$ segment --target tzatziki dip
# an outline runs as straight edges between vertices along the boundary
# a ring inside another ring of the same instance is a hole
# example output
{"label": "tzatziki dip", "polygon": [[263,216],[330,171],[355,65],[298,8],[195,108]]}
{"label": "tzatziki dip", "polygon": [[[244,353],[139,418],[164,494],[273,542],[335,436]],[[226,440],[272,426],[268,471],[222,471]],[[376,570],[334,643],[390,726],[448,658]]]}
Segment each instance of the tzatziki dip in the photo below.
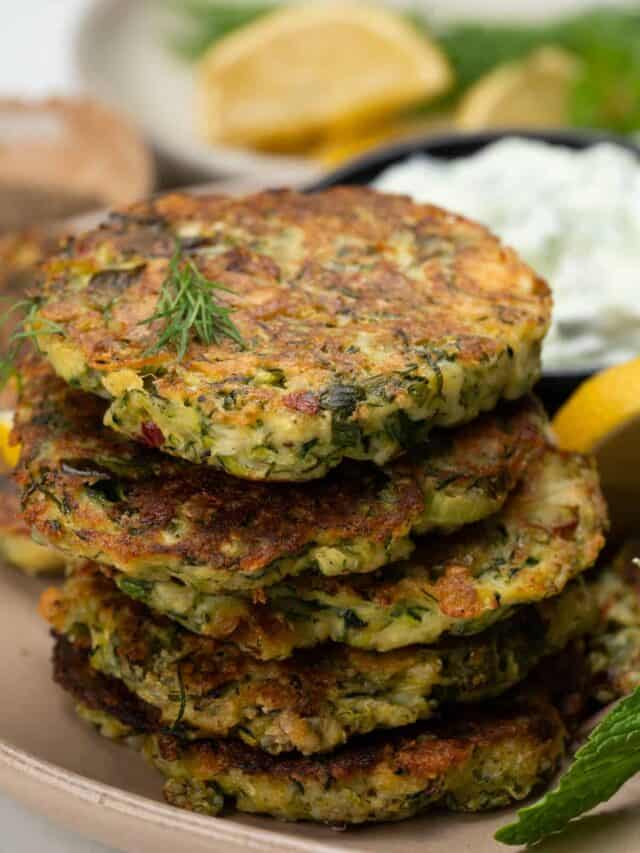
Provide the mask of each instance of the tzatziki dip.
{"label": "tzatziki dip", "polygon": [[439,205],[485,224],[516,250],[551,285],[554,297],[554,318],[544,349],[543,363],[546,370],[588,370],[628,360],[640,354],[640,163],[631,152],[613,144],[603,143],[578,151],[564,147],[513,137],[492,144],[475,155],[450,161],[417,155],[382,172],[373,185],[381,191],[408,194],[418,201]]}

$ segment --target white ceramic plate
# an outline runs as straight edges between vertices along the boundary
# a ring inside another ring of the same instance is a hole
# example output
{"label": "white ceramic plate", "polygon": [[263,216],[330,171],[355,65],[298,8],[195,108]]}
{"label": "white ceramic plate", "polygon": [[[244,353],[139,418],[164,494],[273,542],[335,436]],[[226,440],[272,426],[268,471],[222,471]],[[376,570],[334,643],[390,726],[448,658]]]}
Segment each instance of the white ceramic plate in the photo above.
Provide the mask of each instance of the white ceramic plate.
{"label": "white ceramic plate", "polygon": [[163,170],[171,170],[173,179],[185,183],[225,176],[248,174],[262,176],[267,183],[297,185],[318,177],[322,170],[310,160],[257,154],[248,150],[207,146],[197,138],[193,109],[194,87],[191,67],[174,56],[167,45],[166,15],[156,0],[94,0],[77,30],[75,42],[75,63],[80,81],[89,93],[121,110],[142,127],[159,156]]}
{"label": "white ceramic plate", "polygon": [[[26,806],[93,839],[132,853],[197,853],[238,850],[301,851],[308,853],[470,853],[494,853],[508,849],[492,841],[492,832],[510,818],[510,812],[481,816],[427,816],[398,824],[374,826],[338,833],[322,826],[283,823],[265,818],[242,817],[206,818],[177,810],[161,802],[161,779],[135,752],[102,739],[74,716],[71,702],[51,680],[49,662],[51,643],[46,626],[36,612],[38,595],[48,583],[27,578],[0,566],[0,683],[3,689],[0,704],[0,787]],[[541,853],[628,853],[638,850],[640,831],[640,780],[631,783],[597,815],[588,817],[561,836],[552,839],[537,848]]]}

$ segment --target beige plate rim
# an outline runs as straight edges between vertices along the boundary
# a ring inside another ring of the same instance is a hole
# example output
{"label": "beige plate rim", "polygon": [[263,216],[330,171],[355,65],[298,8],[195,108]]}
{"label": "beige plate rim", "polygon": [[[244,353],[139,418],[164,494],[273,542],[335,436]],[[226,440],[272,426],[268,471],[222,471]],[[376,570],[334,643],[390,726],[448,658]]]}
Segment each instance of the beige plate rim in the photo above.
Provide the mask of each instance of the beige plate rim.
{"label": "beige plate rim", "polygon": [[36,783],[55,789],[88,805],[110,810],[120,816],[152,823],[156,827],[188,832],[199,836],[249,848],[300,851],[307,853],[337,853],[341,848],[292,838],[280,832],[256,831],[225,819],[200,816],[174,808],[93,780],[43,760],[0,739],[0,786],[10,793],[14,787],[8,774],[19,773]]}

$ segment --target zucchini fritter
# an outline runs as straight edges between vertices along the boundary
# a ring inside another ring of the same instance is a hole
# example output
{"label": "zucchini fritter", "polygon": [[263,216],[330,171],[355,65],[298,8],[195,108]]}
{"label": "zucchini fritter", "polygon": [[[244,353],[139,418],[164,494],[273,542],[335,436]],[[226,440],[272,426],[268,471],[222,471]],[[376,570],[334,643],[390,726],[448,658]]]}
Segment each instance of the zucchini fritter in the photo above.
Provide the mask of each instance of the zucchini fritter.
{"label": "zucchini fritter", "polygon": [[23,449],[20,476],[25,492],[25,515],[42,537],[75,556],[98,560],[142,580],[169,580],[173,577],[198,590],[212,592],[256,589],[311,568],[325,575],[367,572],[409,555],[413,549],[412,534],[434,529],[449,531],[499,510],[530,462],[543,454],[547,418],[532,398],[506,405],[457,430],[435,430],[427,443],[382,469],[368,463],[347,462],[322,481],[303,484],[249,483],[204,466],[195,466],[133,443],[101,425],[104,404],[99,398],[68,388],[42,359],[34,356],[21,365],[22,389],[17,421]]}
{"label": "zucchini fritter", "polygon": [[167,779],[163,793],[172,805],[211,815],[219,812],[226,803],[233,803],[240,811],[267,814],[287,820],[311,820],[337,824],[404,819],[435,806],[470,812],[492,809],[522,799],[552,774],[564,753],[565,729],[557,709],[545,698],[543,691],[488,705],[481,710],[465,709],[443,722],[422,724],[392,733],[370,735],[326,756],[302,757],[273,756],[231,739],[186,742],[172,733],[162,732],[156,710],[129,693],[121,683],[91,670],[86,654],[60,639],[55,654],[56,680],[77,699],[81,715],[97,724],[104,735],[120,737],[147,732],[146,736],[133,740]]}
{"label": "zucchini fritter", "polygon": [[145,754],[167,779],[163,793],[170,804],[206,814],[214,814],[231,801],[239,811],[268,814],[286,820],[305,820],[342,824],[405,819],[438,805],[456,813],[488,811],[525,798],[554,772],[564,752],[564,727],[556,709],[540,697],[499,707],[465,712],[434,727],[422,727],[398,737],[386,734],[363,744],[348,746],[326,758],[280,760],[226,741],[196,742],[188,746],[171,736],[151,736],[144,745]]}
{"label": "zucchini fritter", "polygon": [[603,574],[597,590],[597,598],[602,629],[592,637],[589,643],[589,667],[594,679],[594,691],[597,699],[603,703],[612,701],[622,695],[628,694],[640,685],[640,566],[638,562],[640,555],[640,538],[627,541],[620,549],[613,560],[611,570]]}
{"label": "zucchini fritter", "polygon": [[0,473],[0,558],[6,562],[27,574],[34,575],[61,571],[65,562],[62,554],[47,546],[40,545],[33,541],[30,530],[22,516],[18,488],[10,477]]}
{"label": "zucchini fritter", "polygon": [[525,678],[544,656],[558,653],[569,641],[595,628],[598,617],[594,591],[579,580],[558,596],[536,607],[522,608],[516,616],[475,637],[446,641],[435,647],[417,646],[382,654],[360,651],[335,644],[296,654],[286,661],[265,663],[254,660],[235,647],[192,634],[125,597],[92,564],[85,564],[69,577],[62,590],[49,590],[42,598],[41,609],[58,633],[90,652],[91,667],[122,681],[132,692],[159,710],[161,722],[188,737],[233,736],[273,754],[296,749],[305,754],[329,750],[376,728],[397,728],[431,716],[443,703],[472,702],[498,695]]}
{"label": "zucchini fritter", "polygon": [[[243,811],[265,813],[286,819],[308,819],[340,824],[406,818],[435,804],[456,810],[483,810],[526,796],[562,758],[565,737],[560,715],[572,726],[580,723],[581,714],[590,713],[589,696],[602,703],[618,698],[638,685],[639,566],[630,560],[638,552],[637,543],[629,543],[612,565],[591,579],[601,610],[600,622],[593,635],[540,669],[532,687],[518,696],[487,703],[480,711],[465,706],[443,720],[362,738],[330,755],[310,758],[274,757],[231,740],[205,740],[189,742],[163,727],[158,711],[129,692],[121,681],[104,676],[89,666],[87,652],[60,638],[54,655],[56,680],[77,700],[79,714],[110,738],[131,738],[131,744],[141,748],[166,777],[165,796],[173,805],[214,815],[228,802]],[[571,696],[579,683],[580,696]],[[545,697],[549,691],[554,697],[552,704]]]}
{"label": "zucchini fritter", "polygon": [[[500,398],[514,399],[529,391],[539,375],[541,342],[549,322],[551,302],[548,286],[483,227],[440,209],[359,187],[345,187],[311,195],[276,190],[247,197],[169,195],[113,215],[108,224],[77,238],[48,263],[33,327],[40,347],[64,380],[110,399],[104,422],[126,435],[193,462],[204,463],[250,479],[304,480],[322,477],[344,457],[383,463],[423,440],[431,426],[457,426],[494,407]],[[215,293],[228,308],[245,344],[222,337],[209,346],[193,339],[183,360],[169,347],[153,352],[165,320],[146,323],[155,313],[178,243],[181,255],[208,279],[233,291]]]}
{"label": "zucchini fritter", "polygon": [[192,631],[230,640],[252,654],[263,659],[286,657],[294,648],[309,647],[329,639],[364,649],[386,651],[416,643],[432,643],[444,635],[476,634],[511,614],[515,607],[557,595],[571,579],[593,565],[603,545],[607,516],[593,460],[550,449],[529,466],[526,477],[499,513],[448,537],[425,538],[412,558],[369,574],[330,578],[311,571],[255,592],[251,599],[238,594],[210,595],[183,584],[117,575],[115,579],[122,591],[179,621]]}

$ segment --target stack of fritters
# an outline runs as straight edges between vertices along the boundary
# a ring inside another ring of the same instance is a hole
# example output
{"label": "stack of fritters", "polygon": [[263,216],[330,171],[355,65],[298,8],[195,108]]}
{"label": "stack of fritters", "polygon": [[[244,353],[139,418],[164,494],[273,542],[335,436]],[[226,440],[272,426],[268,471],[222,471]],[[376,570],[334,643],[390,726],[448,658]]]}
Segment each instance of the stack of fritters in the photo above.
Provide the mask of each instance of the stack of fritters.
{"label": "stack of fritters", "polygon": [[[523,798],[556,767],[565,743],[561,696],[533,670],[587,636],[604,631],[602,600],[611,575],[581,575],[593,566],[603,545],[606,513],[592,461],[553,448],[541,406],[527,394],[538,377],[540,346],[550,318],[547,287],[482,227],[435,208],[354,187],[312,195],[274,191],[247,198],[169,196],[114,216],[106,226],[77,239],[48,263],[37,309],[29,320],[42,354],[24,360],[17,432],[24,448],[19,474],[26,520],[40,539],[66,552],[72,565],[65,587],[45,594],[42,608],[56,631],[55,676],[103,733],[135,741],[166,775],[165,796],[176,805],[215,814],[227,799],[243,810],[340,823],[403,818],[438,802],[452,809],[481,810]],[[157,346],[167,328],[167,288],[177,271],[216,282],[219,302],[232,310],[233,331],[206,345],[193,328],[183,355],[178,340]],[[574,670],[588,669],[590,656],[575,651]],[[621,574],[616,594],[633,596]]]}

